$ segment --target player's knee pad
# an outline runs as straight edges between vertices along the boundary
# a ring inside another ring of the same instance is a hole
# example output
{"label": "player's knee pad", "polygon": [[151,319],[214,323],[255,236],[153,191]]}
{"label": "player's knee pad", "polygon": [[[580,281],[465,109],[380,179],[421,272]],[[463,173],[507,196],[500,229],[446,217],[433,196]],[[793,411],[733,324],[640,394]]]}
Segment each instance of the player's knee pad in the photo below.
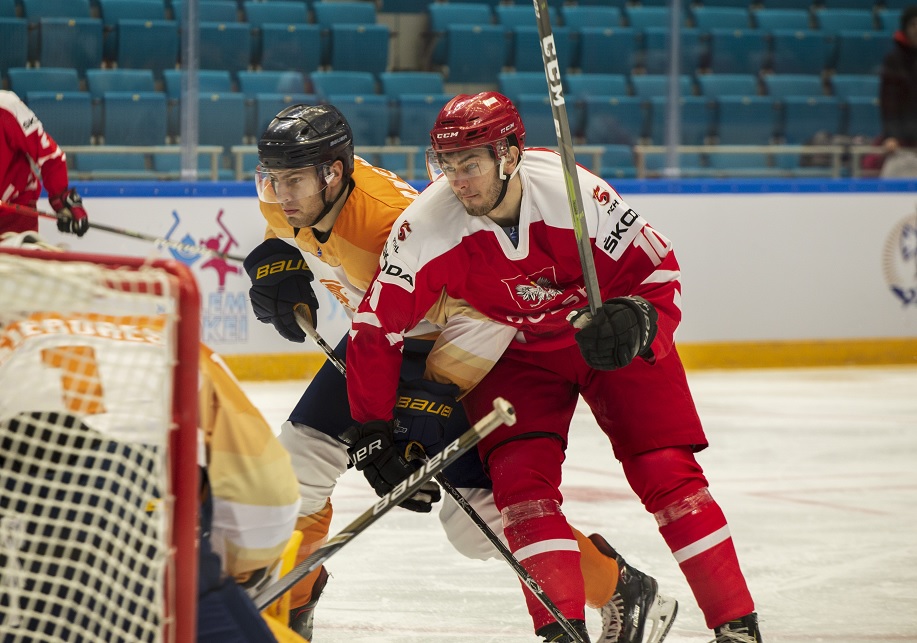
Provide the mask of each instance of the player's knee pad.
{"label": "player's knee pad", "polygon": [[[493,544],[469,518],[456,502],[447,499],[442,503],[439,518],[448,539],[457,552],[469,558],[484,560],[494,558],[498,555]],[[459,490],[466,500],[491,529],[492,532],[506,544],[503,534],[501,512],[497,509],[491,489],[461,488]]]}
{"label": "player's knee pad", "polygon": [[639,497],[647,510],[654,514],[687,498],[702,499],[695,495],[708,484],[702,470],[689,447],[669,447],[641,453],[622,460],[623,469],[630,486]]}
{"label": "player's knee pad", "polygon": [[307,516],[320,511],[325,505],[328,498],[332,493],[338,479],[347,469],[348,464],[347,449],[344,444],[306,425],[287,421],[282,425],[279,440],[290,454],[291,462],[298,480],[301,499],[300,515]]}

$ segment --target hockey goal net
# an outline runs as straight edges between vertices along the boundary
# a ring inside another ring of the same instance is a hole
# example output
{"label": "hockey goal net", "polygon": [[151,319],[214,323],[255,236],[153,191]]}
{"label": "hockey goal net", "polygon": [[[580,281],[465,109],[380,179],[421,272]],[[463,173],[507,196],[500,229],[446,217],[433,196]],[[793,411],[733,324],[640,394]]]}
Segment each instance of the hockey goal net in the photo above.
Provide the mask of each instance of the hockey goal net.
{"label": "hockey goal net", "polygon": [[199,496],[197,462],[197,367],[199,339],[199,296],[192,273],[178,262],[64,253],[0,249],[0,641],[193,641],[195,631],[197,506]]}

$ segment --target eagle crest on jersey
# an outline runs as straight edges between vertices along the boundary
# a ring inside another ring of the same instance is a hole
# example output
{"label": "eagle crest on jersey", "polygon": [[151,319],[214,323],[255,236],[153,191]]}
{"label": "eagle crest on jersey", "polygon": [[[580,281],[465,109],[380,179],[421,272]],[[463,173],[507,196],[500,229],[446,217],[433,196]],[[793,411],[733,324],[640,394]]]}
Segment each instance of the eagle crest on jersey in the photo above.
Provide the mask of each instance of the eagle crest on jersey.
{"label": "eagle crest on jersey", "polygon": [[559,295],[561,291],[555,288],[552,288],[550,282],[546,279],[542,277],[535,282],[530,284],[520,284],[516,286],[516,293],[525,301],[529,301],[533,302],[537,305],[549,300]]}

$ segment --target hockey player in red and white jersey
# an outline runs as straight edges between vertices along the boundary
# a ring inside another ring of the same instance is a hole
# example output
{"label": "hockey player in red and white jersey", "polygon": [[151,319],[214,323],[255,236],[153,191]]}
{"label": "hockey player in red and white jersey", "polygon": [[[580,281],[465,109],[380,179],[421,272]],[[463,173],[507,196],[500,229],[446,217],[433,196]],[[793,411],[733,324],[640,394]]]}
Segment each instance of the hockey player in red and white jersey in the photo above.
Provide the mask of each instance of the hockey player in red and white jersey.
{"label": "hockey player in red and white jersey", "polygon": [[[0,175],[0,202],[35,209],[43,184],[57,217],[57,227],[62,232],[83,236],[89,228],[89,221],[80,196],[76,190],[68,187],[66,156],[36,116],[14,92],[0,90]],[[33,216],[5,211],[0,214],[0,232],[38,231],[38,219]]]}
{"label": "hockey player in red and white jersey", "polygon": [[[394,174],[354,156],[353,132],[343,115],[332,105],[293,105],[280,112],[260,137],[257,182],[261,213],[267,222],[266,238],[244,261],[252,281],[251,302],[259,320],[274,325],[282,337],[303,343],[306,336],[293,317],[294,305],[306,304],[314,321],[318,304],[312,282],[323,284],[352,316],[376,273],[384,243],[398,217],[418,196],[416,191]],[[398,409],[399,433],[385,436],[395,456],[384,460],[364,458],[355,465],[367,474],[376,493],[384,494],[420,464],[406,461],[404,453],[418,445],[431,457],[468,428],[467,418],[451,392],[473,389],[511,340],[515,330],[483,316],[462,301],[441,295],[412,325],[394,366],[395,378],[401,378]],[[297,559],[302,560],[326,541],[332,516],[331,496],[338,479],[348,468],[348,444],[343,435],[354,424],[347,398],[346,381],[333,365],[327,364],[315,375],[278,436],[291,454],[300,485],[301,505],[297,527],[304,535]],[[602,643],[661,641],[662,630],[653,630],[648,608],[657,600],[657,581],[629,566],[598,534],[588,537],[574,530],[581,556],[587,602],[602,613]],[[447,478],[498,534],[501,520],[479,459],[472,451],[444,471]],[[484,559],[496,557],[495,548],[453,502],[445,502],[439,516],[450,542],[465,556]],[[291,628],[311,639],[314,611],[329,574],[321,566],[295,587],[292,593]],[[429,512],[441,495],[435,482],[401,505],[416,512]],[[346,336],[334,351],[345,361]],[[393,228],[396,235],[411,233],[408,228]],[[671,600],[669,618],[676,604]]]}
{"label": "hockey player in red and white jersey", "polygon": [[[561,466],[572,416],[580,395],[588,403],[632,487],[659,525],[659,530],[675,556],[718,642],[760,643],[755,608],[741,571],[724,514],[715,502],[694,453],[708,446],[672,338],[681,317],[680,271],[670,242],[634,211],[606,181],[578,167],[588,235],[603,301],[593,319],[589,317],[582,269],[559,156],[550,150],[524,149],[524,126],[512,101],[493,91],[472,96],[458,95],[442,108],[431,133],[431,168],[440,175],[399,218],[383,250],[378,274],[354,317],[348,350],[348,389],[353,416],[368,433],[385,431],[391,424],[404,330],[414,326],[442,291],[464,300],[490,318],[517,328],[515,340],[483,380],[462,399],[471,422],[481,418],[498,395],[515,405],[519,419],[513,427],[502,427],[480,442],[479,453],[492,480],[495,499],[511,549],[571,622],[583,625],[584,599],[578,547],[561,508]],[[527,593],[526,598],[536,633],[547,641],[570,641],[547,611]]]}

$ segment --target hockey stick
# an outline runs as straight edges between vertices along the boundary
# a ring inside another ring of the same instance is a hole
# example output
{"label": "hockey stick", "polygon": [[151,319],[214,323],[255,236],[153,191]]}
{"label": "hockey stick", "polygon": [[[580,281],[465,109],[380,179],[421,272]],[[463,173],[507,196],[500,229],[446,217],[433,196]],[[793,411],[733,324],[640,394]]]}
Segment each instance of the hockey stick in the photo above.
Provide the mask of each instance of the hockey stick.
{"label": "hockey stick", "polygon": [[[559,65],[556,52],[552,27],[550,22],[548,0],[533,0],[545,73],[548,85],[549,97],[562,164],[569,206],[580,259],[590,312],[593,317],[602,303],[583,205],[583,201],[578,176],[562,85]],[[588,321],[583,314],[580,318],[583,324]]]}
{"label": "hockey stick", "polygon": [[287,574],[276,582],[253,595],[252,599],[260,612],[267,607],[327,560],[391,509],[414,494],[435,475],[453,463],[481,440],[502,424],[510,426],[515,423],[515,411],[507,401],[501,398],[496,398],[491,412],[451,443],[440,453],[426,461],[423,466],[385,495],[336,535],[298,564]]}
{"label": "hockey stick", "polygon": [[[582,641],[580,636],[536,581],[467,500],[440,471],[432,476],[455,501],[509,565],[519,578],[564,629],[576,641]],[[303,304],[297,304],[294,308],[294,316],[299,326],[322,350],[328,359],[346,379],[346,365],[333,351],[310,322],[307,307]]]}
{"label": "hockey stick", "polygon": [[[94,222],[89,222],[89,227],[94,229],[151,242],[159,245],[173,248],[186,253],[213,256],[221,259],[242,262],[245,257],[220,252],[201,246],[195,246],[158,237]],[[0,210],[4,210],[22,215],[40,218],[57,219],[56,215],[17,204],[0,202]]]}

